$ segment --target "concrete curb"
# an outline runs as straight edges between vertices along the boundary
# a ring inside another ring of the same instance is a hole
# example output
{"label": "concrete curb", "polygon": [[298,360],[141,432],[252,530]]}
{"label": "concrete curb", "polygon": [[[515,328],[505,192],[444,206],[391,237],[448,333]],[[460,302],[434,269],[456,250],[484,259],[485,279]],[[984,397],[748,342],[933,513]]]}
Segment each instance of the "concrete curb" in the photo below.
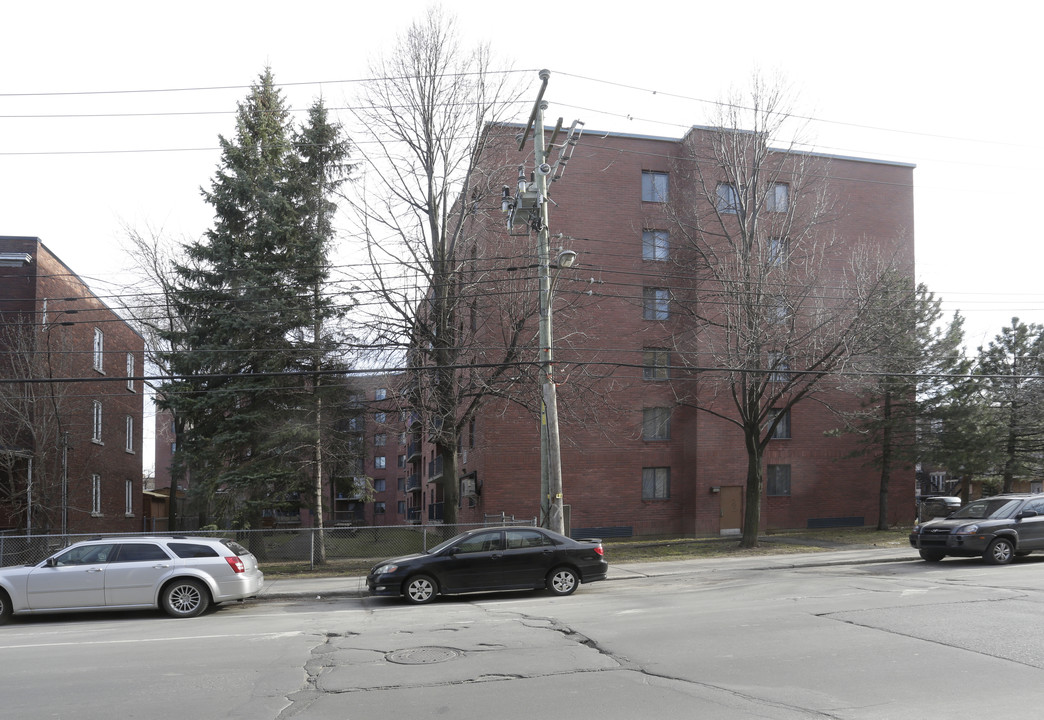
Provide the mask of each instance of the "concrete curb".
{"label": "concrete curb", "polygon": [[[786,555],[772,555],[737,558],[715,558],[612,565],[606,581],[613,582],[732,569],[757,571],[905,562],[920,562],[920,558],[906,550],[867,548],[833,550],[825,553],[805,553]],[[363,576],[279,579],[267,582],[257,599],[318,599],[353,597],[369,597]]]}

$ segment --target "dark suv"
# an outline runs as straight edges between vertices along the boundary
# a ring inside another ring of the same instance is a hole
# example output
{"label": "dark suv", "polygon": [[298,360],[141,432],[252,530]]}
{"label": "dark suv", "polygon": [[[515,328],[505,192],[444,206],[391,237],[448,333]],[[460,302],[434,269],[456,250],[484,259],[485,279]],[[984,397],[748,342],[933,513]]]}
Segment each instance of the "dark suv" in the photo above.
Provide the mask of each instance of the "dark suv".
{"label": "dark suv", "polygon": [[1006,494],[973,501],[947,517],[915,525],[909,538],[911,546],[918,549],[921,557],[928,562],[938,562],[946,556],[972,557],[981,556],[987,563],[999,565],[1009,563],[1016,556],[1026,555],[1033,551],[1044,549],[1044,495]]}

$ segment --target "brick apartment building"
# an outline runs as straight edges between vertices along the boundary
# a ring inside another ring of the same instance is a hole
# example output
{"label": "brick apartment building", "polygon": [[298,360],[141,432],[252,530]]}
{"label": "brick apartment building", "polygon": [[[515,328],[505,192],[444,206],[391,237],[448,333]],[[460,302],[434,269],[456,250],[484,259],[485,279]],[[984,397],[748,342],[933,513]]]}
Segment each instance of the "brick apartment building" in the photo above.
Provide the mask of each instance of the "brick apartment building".
{"label": "brick apartment building", "polygon": [[[735,426],[677,399],[709,391],[690,360],[683,363],[664,335],[685,328],[685,317],[660,318],[657,290],[666,286],[661,253],[672,252],[671,223],[655,193],[661,182],[683,192],[679,161],[706,130],[696,127],[682,139],[587,132],[569,162],[569,173],[553,187],[550,227],[558,246],[578,252],[579,265],[559,274],[554,309],[555,360],[564,369],[557,373],[564,495],[570,531],[606,535],[715,534],[741,531],[747,462],[742,433]],[[439,523],[443,519],[442,461],[425,431],[431,421],[409,406],[402,375],[353,376],[351,402],[360,412],[353,424],[360,450],[357,465],[328,470],[324,523],[376,524]],[[765,451],[761,523],[765,529],[877,524],[879,473],[853,454],[854,438],[832,433],[840,424],[831,410],[858,408],[858,399],[836,390],[796,404]],[[537,518],[541,500],[539,418],[516,401],[494,400],[484,404],[458,441],[459,522],[482,523],[492,517]],[[914,276],[912,165],[808,153],[835,202],[837,211],[821,232],[835,243],[838,258],[869,245],[892,258],[905,273]],[[509,238],[499,215],[477,241],[476,256],[510,258],[502,269],[516,278],[535,256],[535,236]],[[890,523],[913,518],[914,469],[892,473]],[[649,434],[648,412],[666,409],[669,432]],[[506,155],[492,164],[514,169],[522,158]],[[527,302],[537,306],[536,283],[532,281]],[[537,361],[534,318],[532,357]],[[699,339],[689,350],[699,355]],[[484,287],[506,288],[488,280]],[[311,525],[306,511],[299,521]],[[717,409],[730,413],[727,401]]]}
{"label": "brick apartment building", "polygon": [[[569,162],[569,172],[553,187],[549,226],[556,245],[579,253],[579,265],[559,274],[554,306],[555,360],[568,370],[558,374],[564,497],[568,529],[608,535],[680,533],[706,535],[741,531],[748,461],[740,429],[677,398],[710,392],[691,361],[681,362],[665,335],[685,328],[685,317],[665,317],[673,288],[666,288],[662,309],[656,292],[670,282],[661,267],[674,227],[655,194],[661,187],[683,195],[693,176],[676,172],[693,146],[700,147],[712,130],[694,127],[684,138],[670,138],[587,132]],[[829,408],[858,408],[858,399],[841,392],[827,392],[795,406],[765,452],[761,522],[764,529],[877,524],[879,473],[863,459],[850,456],[856,445],[852,436],[827,434],[841,424]],[[855,256],[861,247],[872,247],[913,278],[913,165],[807,153],[800,158],[815,162],[821,184],[835,201],[830,222],[806,242],[834,242],[834,257]],[[540,515],[540,452],[538,419],[510,401],[485,404],[459,445],[460,521],[473,523],[501,513],[522,518]],[[438,460],[422,442],[406,476],[419,480],[416,505],[437,507],[440,499],[432,480],[438,473]],[[893,476],[889,522],[912,519],[914,469]],[[502,224],[477,242],[498,249],[488,255],[509,255]],[[648,412],[662,407],[670,430],[649,437]],[[705,187],[722,189],[717,169],[703,168]],[[498,167],[514,168],[524,158],[517,154],[495,160]],[[840,278],[839,266],[826,266],[826,285]],[[778,182],[776,202],[785,202],[790,188]],[[696,356],[705,349],[699,338],[688,349]],[[731,408],[726,400],[716,407],[727,415]],[[423,506],[418,519],[429,521]]]}
{"label": "brick apartment building", "polygon": [[92,292],[86,284],[36,237],[0,237],[0,377],[5,380],[0,389],[0,528],[36,533],[134,532],[142,529],[142,466],[143,382],[140,378],[144,355],[144,339]]}

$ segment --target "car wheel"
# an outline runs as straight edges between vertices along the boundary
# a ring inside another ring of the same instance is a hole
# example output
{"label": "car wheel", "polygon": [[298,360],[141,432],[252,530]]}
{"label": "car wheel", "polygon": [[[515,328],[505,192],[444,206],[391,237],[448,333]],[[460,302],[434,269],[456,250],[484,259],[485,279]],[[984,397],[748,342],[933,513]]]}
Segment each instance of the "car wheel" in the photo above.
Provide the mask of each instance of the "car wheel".
{"label": "car wheel", "polygon": [[580,583],[578,575],[573,569],[566,567],[560,567],[551,571],[547,577],[546,587],[552,594],[560,596],[570,595],[576,590]]}
{"label": "car wheel", "polygon": [[946,555],[937,551],[925,550],[920,550],[919,553],[921,558],[928,562],[940,562]]}
{"label": "car wheel", "polygon": [[6,624],[11,618],[13,614],[13,608],[10,599],[4,591],[0,590],[0,625]]}
{"label": "car wheel", "polygon": [[1010,563],[1015,555],[1015,550],[1014,546],[1010,540],[1006,538],[995,538],[988,546],[984,558],[987,563],[994,565],[1001,565]]}
{"label": "car wheel", "polygon": [[404,586],[403,594],[409,603],[416,604],[425,604],[430,602],[434,599],[438,592],[437,583],[433,578],[425,575],[417,575],[407,580]]}
{"label": "car wheel", "polygon": [[197,616],[206,610],[210,601],[208,590],[202,582],[191,578],[177,579],[162,590],[161,603],[164,610],[170,616],[180,618],[188,618]]}

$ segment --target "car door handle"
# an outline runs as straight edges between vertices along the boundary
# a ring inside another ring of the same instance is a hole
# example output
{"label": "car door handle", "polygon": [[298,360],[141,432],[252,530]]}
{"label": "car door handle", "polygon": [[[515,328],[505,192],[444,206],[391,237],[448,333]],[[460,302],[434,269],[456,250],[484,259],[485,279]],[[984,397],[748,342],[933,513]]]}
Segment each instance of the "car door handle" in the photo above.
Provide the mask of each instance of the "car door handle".
{"label": "car door handle", "polygon": [[166,569],[172,567],[168,564],[162,563],[153,566],[155,570],[156,569]]}
{"label": "car door handle", "polygon": [[87,568],[86,572],[91,573],[103,572],[103,568],[97,567]]}
{"label": "car door handle", "polygon": [[491,559],[495,559],[493,560],[500,559],[502,556],[503,555],[499,553],[495,553],[491,555]]}

